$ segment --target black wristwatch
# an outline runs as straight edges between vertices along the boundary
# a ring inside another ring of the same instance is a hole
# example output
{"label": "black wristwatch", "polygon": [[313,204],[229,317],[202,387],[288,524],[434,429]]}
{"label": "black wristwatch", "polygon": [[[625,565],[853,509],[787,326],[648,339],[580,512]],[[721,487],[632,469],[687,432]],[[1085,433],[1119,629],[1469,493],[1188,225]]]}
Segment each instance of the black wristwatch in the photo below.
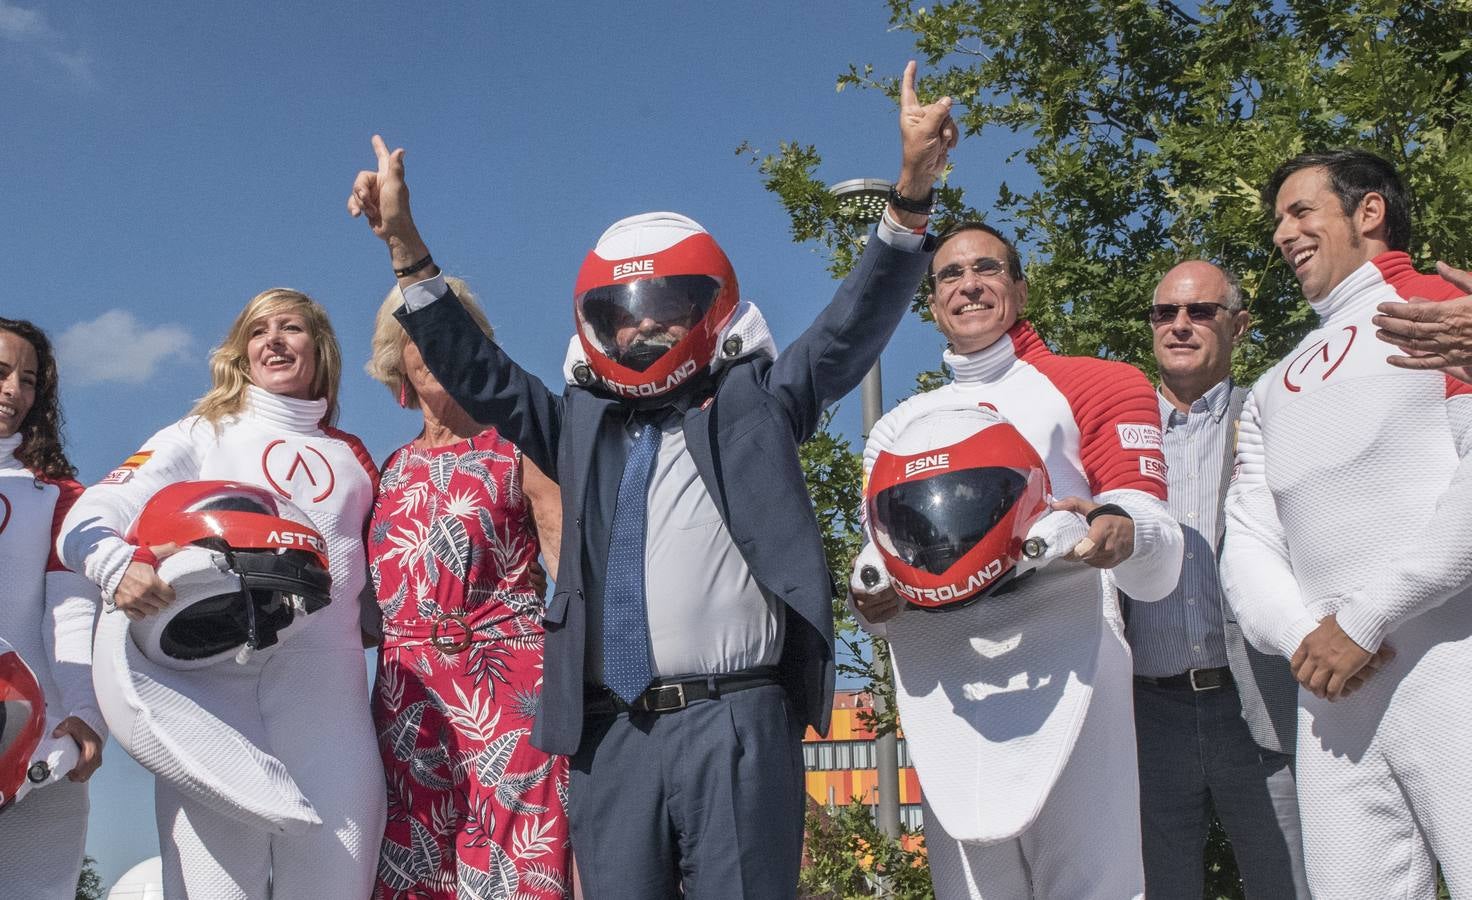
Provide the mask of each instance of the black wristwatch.
{"label": "black wristwatch", "polygon": [[923,199],[915,199],[906,197],[899,193],[896,187],[890,186],[887,198],[889,204],[902,211],[920,215],[930,215],[933,211],[935,199],[935,189],[931,188]]}

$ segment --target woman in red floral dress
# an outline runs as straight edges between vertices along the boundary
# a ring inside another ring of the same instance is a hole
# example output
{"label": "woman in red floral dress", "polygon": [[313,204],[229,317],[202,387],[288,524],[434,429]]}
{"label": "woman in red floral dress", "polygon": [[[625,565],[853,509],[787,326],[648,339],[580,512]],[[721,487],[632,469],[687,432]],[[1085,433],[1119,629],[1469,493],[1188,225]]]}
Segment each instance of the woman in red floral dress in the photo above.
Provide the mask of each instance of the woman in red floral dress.
{"label": "woman in red floral dress", "polygon": [[[368,554],[384,625],[372,705],[388,787],[388,820],[381,851],[375,898],[560,898],[572,895],[571,850],[565,808],[567,761],[536,749],[528,740],[541,692],[544,578],[537,567],[539,540],[554,576],[560,508],[557,488],[493,429],[482,430],[443,391],[391,313],[402,303],[396,288],[379,311],[369,372],[392,389],[402,405],[422,410],[425,428],[417,439],[393,453],[384,464],[369,533]],[[454,287],[488,335],[491,328],[461,283]]]}

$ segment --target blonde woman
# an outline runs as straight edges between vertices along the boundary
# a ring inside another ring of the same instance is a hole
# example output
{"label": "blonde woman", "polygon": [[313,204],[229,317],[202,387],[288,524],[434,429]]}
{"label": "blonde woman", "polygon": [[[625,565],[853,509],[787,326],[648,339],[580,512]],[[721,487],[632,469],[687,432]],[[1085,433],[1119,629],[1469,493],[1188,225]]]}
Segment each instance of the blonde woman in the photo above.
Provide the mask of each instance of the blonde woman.
{"label": "blonde woman", "polygon": [[108,607],[135,620],[158,613],[175,599],[156,569],[165,549],[134,546],[124,537],[140,509],[159,489],[176,482],[221,479],[252,484],[274,492],[302,509],[325,541],[332,583],[330,604],[311,614],[289,641],[187,673],[187,696],[284,765],[323,823],[292,837],[274,834],[202,805],[161,777],[156,783],[156,807],[167,897],[360,899],[369,895],[385,813],[382,771],[375,750],[359,627],[358,598],[366,579],[363,534],[374,492],[377,473],[359,439],[334,428],[341,365],[339,348],[325,311],[305,294],[274,288],[251,299],[210,359],[213,386],[187,417],[163,429],[76,502],[63,527],[62,558],[97,584]]}
{"label": "blonde woman", "polygon": [[[567,760],[532,747],[528,737],[541,697],[543,578],[537,568],[539,545],[555,575],[560,529],[560,492],[509,440],[473,421],[436,380],[393,313],[404,302],[395,287],[378,310],[368,373],[386,385],[401,405],[423,413],[420,433],[386,460],[369,532],[368,555],[384,623],[373,702],[392,814],[385,832],[375,897],[453,900],[458,896],[566,897],[571,890],[569,833],[562,802],[568,778]],[[488,338],[491,326],[464,283],[452,278],[456,295]]]}

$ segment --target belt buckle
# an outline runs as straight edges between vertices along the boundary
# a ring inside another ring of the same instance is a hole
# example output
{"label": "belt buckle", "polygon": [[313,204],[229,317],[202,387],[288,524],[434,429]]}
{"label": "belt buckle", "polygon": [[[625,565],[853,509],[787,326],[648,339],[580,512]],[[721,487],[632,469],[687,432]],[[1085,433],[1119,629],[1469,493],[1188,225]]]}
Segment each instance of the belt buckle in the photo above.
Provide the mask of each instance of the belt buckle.
{"label": "belt buckle", "polygon": [[1198,692],[1215,689],[1219,689],[1223,686],[1219,680],[1217,684],[1198,685],[1197,680],[1197,674],[1201,672],[1210,672],[1214,670],[1206,669],[1194,668],[1188,670],[1188,681],[1192,690]]}
{"label": "belt buckle", "polygon": [[[472,644],[472,631],[463,615],[452,613],[443,613],[431,626],[430,642],[443,653],[452,655],[462,652]],[[453,622],[460,627],[462,633],[459,637],[452,640],[447,636],[441,634],[441,629],[447,621]]]}
{"label": "belt buckle", "polygon": [[[650,689],[645,695],[645,706],[648,711],[658,713],[677,711],[687,707],[683,682]],[[672,701],[667,703],[663,700],[667,692],[673,696]]]}

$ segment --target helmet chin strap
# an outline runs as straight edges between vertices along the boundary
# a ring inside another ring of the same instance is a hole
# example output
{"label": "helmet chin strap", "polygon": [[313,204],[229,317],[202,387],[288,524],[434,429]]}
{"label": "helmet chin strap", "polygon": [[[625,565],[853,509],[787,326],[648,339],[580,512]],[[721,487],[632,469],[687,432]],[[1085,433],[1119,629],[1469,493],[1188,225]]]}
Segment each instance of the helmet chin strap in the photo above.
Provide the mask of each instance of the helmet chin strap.
{"label": "helmet chin strap", "polygon": [[672,349],[671,345],[639,340],[619,355],[618,362],[623,366],[642,372],[647,370]]}
{"label": "helmet chin strap", "polygon": [[[255,605],[251,590],[247,587],[245,578],[240,579],[239,595],[246,612],[246,628],[247,634],[245,642],[236,653],[235,658],[236,664],[245,665],[259,648],[259,636]],[[227,563],[232,569],[236,568],[233,554],[226,550]]]}

